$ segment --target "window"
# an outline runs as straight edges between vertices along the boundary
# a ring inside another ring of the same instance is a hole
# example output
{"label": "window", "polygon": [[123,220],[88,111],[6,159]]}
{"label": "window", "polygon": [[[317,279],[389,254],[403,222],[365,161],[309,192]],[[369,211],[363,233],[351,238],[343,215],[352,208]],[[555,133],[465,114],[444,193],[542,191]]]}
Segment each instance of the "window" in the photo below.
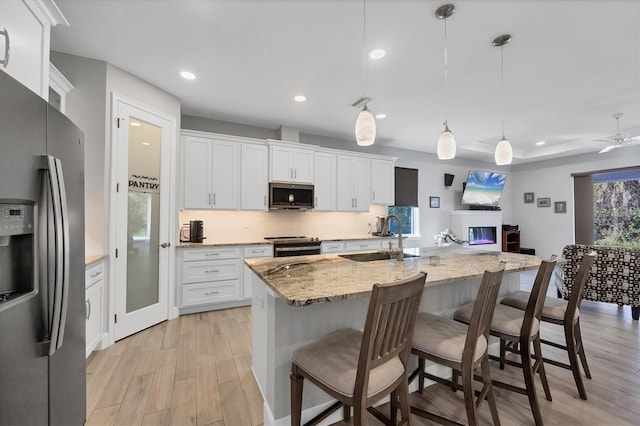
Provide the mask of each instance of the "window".
{"label": "window", "polygon": [[[402,234],[411,237],[419,237],[419,211],[418,207],[390,206],[388,208],[388,214],[396,214],[402,222]],[[389,225],[389,231],[395,234],[398,234],[398,221],[391,219]]]}
{"label": "window", "polygon": [[597,174],[593,174],[593,198],[594,220],[593,239],[595,244],[634,247],[640,247],[640,169],[626,171]]}

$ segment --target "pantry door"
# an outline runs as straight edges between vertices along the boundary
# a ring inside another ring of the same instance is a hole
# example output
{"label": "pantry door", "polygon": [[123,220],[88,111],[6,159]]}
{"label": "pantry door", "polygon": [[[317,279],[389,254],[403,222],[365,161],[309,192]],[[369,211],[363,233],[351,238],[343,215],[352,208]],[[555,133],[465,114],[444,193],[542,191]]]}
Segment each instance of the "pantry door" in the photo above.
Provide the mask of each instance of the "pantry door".
{"label": "pantry door", "polygon": [[171,183],[171,146],[175,137],[175,123],[166,117],[156,114],[125,100],[114,97],[115,163],[115,237],[116,247],[114,287],[114,340],[121,339],[167,319],[169,314],[169,285],[171,249],[170,239]]}

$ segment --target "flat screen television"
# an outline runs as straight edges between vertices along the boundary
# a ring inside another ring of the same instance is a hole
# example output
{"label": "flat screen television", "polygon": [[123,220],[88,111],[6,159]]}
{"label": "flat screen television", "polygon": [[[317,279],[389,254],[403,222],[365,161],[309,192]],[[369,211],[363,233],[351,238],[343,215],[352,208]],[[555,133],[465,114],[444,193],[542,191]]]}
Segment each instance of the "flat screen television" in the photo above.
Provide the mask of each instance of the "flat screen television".
{"label": "flat screen television", "polygon": [[463,192],[461,203],[465,205],[495,207],[499,206],[507,175],[506,173],[502,173],[470,170],[467,178],[466,185]]}

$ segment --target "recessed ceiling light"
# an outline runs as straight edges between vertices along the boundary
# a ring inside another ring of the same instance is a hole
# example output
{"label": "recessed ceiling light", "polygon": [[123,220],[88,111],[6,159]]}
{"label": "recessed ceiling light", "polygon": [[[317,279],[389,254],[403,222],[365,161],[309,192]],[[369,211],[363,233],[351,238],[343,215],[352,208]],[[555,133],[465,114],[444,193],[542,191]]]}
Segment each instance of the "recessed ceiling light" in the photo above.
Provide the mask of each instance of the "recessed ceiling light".
{"label": "recessed ceiling light", "polygon": [[179,73],[184,78],[190,80],[194,80],[196,77],[197,76],[193,73],[188,71],[183,71]]}
{"label": "recessed ceiling light", "polygon": [[300,102],[304,102],[306,101],[306,97],[303,95],[296,95],[294,98],[295,101]]}
{"label": "recessed ceiling light", "polygon": [[382,119],[386,118],[387,115],[384,113],[379,113],[374,116],[378,119]]}
{"label": "recessed ceiling light", "polygon": [[386,53],[383,49],[374,49],[369,53],[369,57],[373,59],[379,59],[384,57]]}
{"label": "recessed ceiling light", "polygon": [[149,146],[152,144],[149,142],[142,142],[142,145]]}
{"label": "recessed ceiling light", "polygon": [[545,141],[539,141],[535,143],[537,144],[535,145],[542,146],[540,145],[545,145]]}
{"label": "recessed ceiling light", "polygon": [[131,121],[130,125],[134,127],[138,127],[141,126],[141,123],[135,121]]}

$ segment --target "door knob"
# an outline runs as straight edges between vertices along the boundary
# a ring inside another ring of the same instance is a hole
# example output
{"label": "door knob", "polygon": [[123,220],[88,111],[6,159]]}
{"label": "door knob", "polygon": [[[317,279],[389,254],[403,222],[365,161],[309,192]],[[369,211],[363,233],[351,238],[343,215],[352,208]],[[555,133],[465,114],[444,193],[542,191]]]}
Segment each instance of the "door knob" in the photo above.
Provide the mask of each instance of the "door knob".
{"label": "door knob", "polygon": [[160,245],[161,248],[166,248],[170,247],[170,243],[169,242],[165,242],[161,244]]}

